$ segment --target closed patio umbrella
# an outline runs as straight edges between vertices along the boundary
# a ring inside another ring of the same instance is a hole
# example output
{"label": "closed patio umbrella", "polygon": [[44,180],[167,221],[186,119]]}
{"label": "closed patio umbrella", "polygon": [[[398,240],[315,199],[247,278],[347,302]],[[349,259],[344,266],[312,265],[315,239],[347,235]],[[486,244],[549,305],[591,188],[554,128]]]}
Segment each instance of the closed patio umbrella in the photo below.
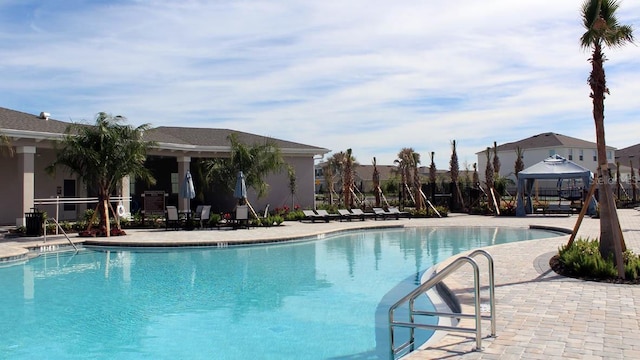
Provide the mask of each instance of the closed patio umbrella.
{"label": "closed patio umbrella", "polygon": [[187,170],[182,188],[181,189],[180,195],[181,197],[189,200],[187,208],[190,209],[190,200],[195,198],[196,195],[194,185],[193,183],[192,176],[189,170]]}
{"label": "closed patio umbrella", "polygon": [[247,195],[247,191],[246,186],[245,177],[242,171],[239,171],[237,175],[236,183],[234,193],[234,197],[239,200],[245,200],[246,202]]}

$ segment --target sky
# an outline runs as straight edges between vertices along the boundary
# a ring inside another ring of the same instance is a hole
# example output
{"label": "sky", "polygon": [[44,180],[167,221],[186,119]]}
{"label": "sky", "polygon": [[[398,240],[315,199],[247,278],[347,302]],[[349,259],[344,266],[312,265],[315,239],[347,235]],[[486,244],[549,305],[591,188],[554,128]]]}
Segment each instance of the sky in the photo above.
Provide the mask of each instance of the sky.
{"label": "sky", "polygon": [[[588,84],[590,51],[581,48],[579,40],[584,31],[580,16],[582,0],[454,0],[444,1],[422,0],[208,0],[68,0],[62,1],[0,0],[0,106],[33,114],[48,112],[56,120],[92,123],[99,111],[125,116],[132,125],[227,128],[325,148],[336,152],[351,149],[359,164],[392,164],[401,148],[410,147],[421,154],[422,165],[429,165],[431,151],[438,169],[449,169],[452,139],[456,141],[460,167],[464,170],[478,160],[476,154],[490,146],[520,140],[540,133],[552,132],[596,142]],[[621,48],[605,49],[607,83],[611,93],[605,101],[606,144],[620,149],[640,142],[640,46],[631,44]],[[633,27],[640,39],[640,0],[621,0],[618,21]]]}

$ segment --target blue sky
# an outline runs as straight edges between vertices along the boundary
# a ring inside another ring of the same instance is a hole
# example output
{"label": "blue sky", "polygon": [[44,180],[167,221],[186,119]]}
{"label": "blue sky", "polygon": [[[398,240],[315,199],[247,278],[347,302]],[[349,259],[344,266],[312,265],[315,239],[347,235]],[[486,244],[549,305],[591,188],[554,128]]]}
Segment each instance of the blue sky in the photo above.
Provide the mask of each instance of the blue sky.
{"label": "blue sky", "polygon": [[[175,1],[128,0],[108,1],[70,0],[58,1],[0,0],[0,106],[35,114],[45,111],[57,120],[91,122],[99,111],[125,116],[134,125],[229,128],[341,151],[351,147],[358,162],[369,165],[375,155],[381,164],[391,164],[402,147],[414,147],[426,166],[433,150],[438,169],[448,169],[452,139],[457,141],[461,168],[477,161],[475,153],[496,142],[503,143],[550,131],[595,142],[588,84],[590,53],[579,47],[581,0],[517,0],[385,1],[381,0]],[[640,142],[640,46],[630,44],[621,49],[605,49],[607,80],[611,93],[605,103],[607,145],[623,148]],[[640,1],[622,0],[618,16],[621,23],[633,26],[640,39]]]}

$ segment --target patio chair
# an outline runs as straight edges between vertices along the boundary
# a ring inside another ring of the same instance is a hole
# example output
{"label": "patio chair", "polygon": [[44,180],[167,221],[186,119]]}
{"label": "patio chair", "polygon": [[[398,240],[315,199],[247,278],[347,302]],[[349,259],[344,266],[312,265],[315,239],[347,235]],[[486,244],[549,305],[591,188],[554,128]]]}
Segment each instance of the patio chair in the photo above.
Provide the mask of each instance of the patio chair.
{"label": "patio chair", "polygon": [[180,229],[181,225],[181,222],[179,216],[178,211],[176,206],[168,206],[167,205],[166,210],[165,229],[167,230],[170,228],[176,230]]}
{"label": "patio chair", "polygon": [[201,229],[205,227],[205,225],[208,225],[210,216],[211,205],[203,205],[201,210],[199,214],[196,212],[195,216],[197,216],[197,220],[199,221],[200,227]]}
{"label": "patio chair", "polygon": [[235,227],[237,228],[244,227],[248,229],[249,227],[249,216],[248,205],[238,205],[236,208],[235,223]]}
{"label": "patio chair", "polygon": [[315,212],[312,210],[302,210],[305,217],[303,220],[308,220],[312,222],[314,222],[317,220],[321,220],[327,222],[329,222],[329,218],[324,216],[319,215]]}

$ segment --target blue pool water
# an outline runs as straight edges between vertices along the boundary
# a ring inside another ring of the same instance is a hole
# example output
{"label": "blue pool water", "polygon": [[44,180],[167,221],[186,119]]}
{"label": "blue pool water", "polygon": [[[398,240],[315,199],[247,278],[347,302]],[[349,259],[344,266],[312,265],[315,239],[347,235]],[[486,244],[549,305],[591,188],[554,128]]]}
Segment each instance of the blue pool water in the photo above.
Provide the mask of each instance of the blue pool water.
{"label": "blue pool water", "polygon": [[354,232],[312,241],[220,249],[203,248],[149,251],[116,250],[50,254],[41,256],[26,263],[0,269],[0,359],[345,359],[388,359],[387,309],[391,303],[415,286],[424,270],[454,254],[473,248],[514,241],[556,236],[548,231],[494,228],[410,228],[404,229]]}

